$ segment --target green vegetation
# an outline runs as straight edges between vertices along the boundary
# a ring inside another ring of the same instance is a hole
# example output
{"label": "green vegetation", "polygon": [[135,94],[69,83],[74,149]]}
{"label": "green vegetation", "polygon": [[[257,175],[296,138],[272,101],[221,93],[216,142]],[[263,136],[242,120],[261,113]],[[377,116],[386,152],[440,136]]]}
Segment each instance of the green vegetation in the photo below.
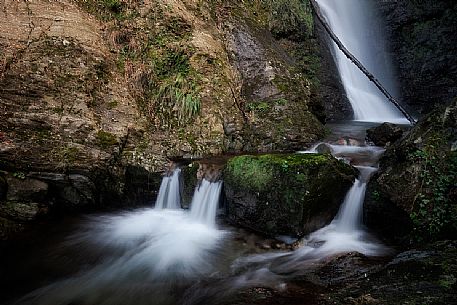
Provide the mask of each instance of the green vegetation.
{"label": "green vegetation", "polygon": [[262,190],[268,186],[273,178],[271,165],[266,162],[265,161],[269,158],[264,156],[241,156],[231,159],[227,164],[226,171],[232,176],[238,180],[238,183],[259,191]]}
{"label": "green vegetation", "polygon": [[119,104],[117,100],[114,100],[110,101],[107,105],[108,109],[115,109],[118,105]]}
{"label": "green vegetation", "polygon": [[110,148],[118,143],[116,136],[108,132],[106,132],[102,130],[101,130],[96,134],[96,138],[99,146],[104,149]]}
{"label": "green vegetation", "polygon": [[[408,157],[414,162],[423,164],[421,175],[421,186],[413,207],[413,211],[410,215],[414,225],[414,237],[419,241],[439,238],[440,236],[448,234],[456,229],[457,217],[457,206],[455,200],[456,194],[451,193],[456,191],[457,171],[457,152],[452,152],[446,156],[442,156],[442,151],[437,145],[429,144],[415,151]],[[443,139],[437,138],[438,142]]]}
{"label": "green vegetation", "polygon": [[270,111],[272,107],[277,106],[283,106],[287,105],[288,101],[288,100],[284,98],[280,98],[278,99],[270,102],[266,101],[254,102],[246,103],[245,107],[247,111],[250,111],[260,113],[266,113]]}
{"label": "green vegetation", "polygon": [[280,154],[268,154],[266,155],[253,156],[251,155],[239,156],[231,159],[227,164],[226,170],[230,177],[236,177],[238,185],[243,185],[248,188],[254,189],[258,191],[265,190],[270,184],[274,178],[275,170],[280,169],[284,172],[292,172],[294,176],[297,175],[297,180],[303,180],[300,176],[300,169],[313,167],[328,163],[332,157],[328,155],[314,154],[290,154],[286,155]]}
{"label": "green vegetation", "polygon": [[125,73],[140,75],[131,79],[137,89],[137,102],[152,124],[157,128],[170,128],[182,126],[190,123],[200,114],[201,104],[198,85],[200,77],[191,64],[190,59],[194,52],[189,40],[191,36],[191,27],[186,21],[179,17],[169,15],[164,7],[156,6],[148,12],[144,19],[147,21],[147,31],[140,33],[127,31],[119,27],[119,31],[113,39],[118,44],[119,52],[117,67]]}
{"label": "green vegetation", "polygon": [[313,31],[313,24],[314,24],[311,7],[307,0],[260,0],[264,7],[266,8],[267,12],[269,27],[273,35],[281,37],[284,36],[288,36],[292,34],[301,36],[301,35],[306,34],[311,35]]}
{"label": "green vegetation", "polygon": [[149,107],[149,111],[159,115],[161,121],[161,125],[170,127],[175,126],[180,126],[189,122],[201,112],[201,103],[199,98],[195,93],[196,91],[195,84],[186,81],[183,75],[178,73],[174,78],[169,78],[162,82],[159,88],[152,96],[152,102]]}
{"label": "green vegetation", "polygon": [[24,172],[14,172],[13,174],[13,178],[14,177],[18,179],[23,180],[27,177],[26,176]]}
{"label": "green vegetation", "polygon": [[60,147],[55,147],[50,153],[58,164],[57,168],[65,170],[69,167],[75,165],[79,158],[80,152],[78,148],[67,145],[66,146]]}
{"label": "green vegetation", "polygon": [[101,20],[106,21],[115,19],[121,21],[126,19],[137,14],[133,12],[129,14],[126,12],[127,6],[126,2],[119,0],[77,0],[77,3],[81,6],[87,11],[95,16]]}

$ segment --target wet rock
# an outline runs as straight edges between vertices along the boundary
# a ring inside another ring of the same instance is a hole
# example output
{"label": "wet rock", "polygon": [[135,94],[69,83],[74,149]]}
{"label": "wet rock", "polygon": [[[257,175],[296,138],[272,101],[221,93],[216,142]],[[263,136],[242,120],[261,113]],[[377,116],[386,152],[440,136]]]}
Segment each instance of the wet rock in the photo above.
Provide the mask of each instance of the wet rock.
{"label": "wet rock", "polygon": [[327,121],[331,121],[348,120],[353,118],[353,111],[349,101],[346,95],[345,90],[341,82],[336,64],[331,51],[333,47],[332,42],[322,25],[318,21],[315,25],[315,32],[317,33],[320,59],[321,63],[319,71],[319,79],[320,83],[316,94],[323,104],[325,116]]}
{"label": "wet rock", "polygon": [[[310,96],[311,92],[310,83],[304,80],[305,73],[299,65],[300,58],[293,57],[292,54],[307,54],[306,60],[317,55],[308,51],[303,51],[303,44],[308,43],[308,38],[298,43],[288,40],[277,40],[268,29],[257,23],[257,20],[250,20],[248,16],[228,21],[226,33],[227,41],[227,47],[231,52],[231,61],[240,76],[241,86],[241,96],[246,102],[245,106],[246,122],[243,132],[245,140],[250,138],[243,149],[247,151],[288,151],[299,150],[324,136],[323,126],[316,117],[324,114],[318,99],[314,98],[304,99],[305,96]],[[233,133],[235,129],[226,124],[224,127],[227,133]]]}
{"label": "wet rock", "polygon": [[148,171],[142,167],[136,166],[127,166],[125,174],[125,188],[124,192],[126,200],[136,205],[139,204],[152,204],[156,198],[157,194],[162,178],[162,176],[158,173]]}
{"label": "wet rock", "polygon": [[401,138],[403,134],[403,130],[399,127],[394,124],[390,123],[383,123],[381,125],[367,130],[367,136],[368,140],[372,141],[376,146],[384,146],[389,143],[392,143]]}
{"label": "wet rock", "polygon": [[[443,241],[427,245],[400,253],[386,262],[382,260],[371,262],[372,267],[361,269],[363,277],[348,277],[344,280],[335,282],[330,285],[322,304],[422,304],[426,299],[429,304],[455,304],[457,300],[455,293],[456,283],[454,275],[457,271],[457,249],[455,241]],[[359,270],[361,264],[357,263],[353,265],[353,270]],[[365,261],[366,266],[370,265],[369,261]]]}
{"label": "wet rock", "polygon": [[12,201],[0,204],[0,216],[16,222],[26,222],[35,219],[40,212],[40,208],[38,203],[34,203],[12,202]]}
{"label": "wet rock", "polygon": [[456,30],[457,24],[457,10],[453,1],[437,1],[427,0],[423,1],[403,0],[390,0],[388,1],[374,1],[386,21],[388,34],[392,52],[398,66],[398,74],[402,95],[402,100],[411,108],[423,114],[433,110],[436,105],[442,105],[449,102],[457,96],[457,59],[455,55],[455,46],[454,42],[457,38]]}
{"label": "wet rock", "polygon": [[7,183],[6,179],[2,176],[0,174],[0,201],[6,199],[7,191],[8,186]]}
{"label": "wet rock", "polygon": [[57,202],[62,205],[70,207],[83,206],[93,204],[98,200],[97,195],[101,193],[96,187],[94,182],[87,176],[80,174],[68,174],[70,175],[51,173],[31,173],[32,176],[36,176],[43,180],[48,182],[52,187],[51,188],[52,194],[49,195]]}
{"label": "wet rock", "polygon": [[322,143],[318,145],[315,149],[317,152],[323,154],[323,153],[330,154],[331,152],[331,148],[330,150],[329,146],[324,143]]}
{"label": "wet rock", "polygon": [[33,201],[42,202],[46,199],[48,192],[48,184],[40,180],[31,178],[26,178],[24,173],[18,173],[19,178],[15,178],[11,174],[6,177],[8,188],[6,199],[9,201],[24,201],[29,202]]}
{"label": "wet rock", "polygon": [[[457,140],[457,133],[454,128],[443,125],[449,115],[449,108],[440,107],[421,120],[399,140],[387,148],[380,162],[380,171],[370,180],[367,191],[364,217],[365,223],[384,238],[391,241],[408,242],[407,234],[414,226],[415,232],[423,238],[435,239],[453,236],[457,230],[455,218],[455,201],[452,194],[455,187],[457,160],[457,155],[452,150],[452,143]],[[431,222],[438,222],[438,226],[433,233],[428,229]],[[433,207],[443,209],[443,213],[437,212]],[[387,227],[385,219],[389,219]],[[414,217],[415,223],[411,222]]]}
{"label": "wet rock", "polygon": [[227,217],[231,222],[271,236],[282,235],[302,235],[318,229],[328,223],[335,215],[345,195],[355,178],[356,172],[352,167],[328,155],[312,154],[296,154],[294,155],[278,155],[240,156],[229,160],[224,171],[225,193],[227,200]]}

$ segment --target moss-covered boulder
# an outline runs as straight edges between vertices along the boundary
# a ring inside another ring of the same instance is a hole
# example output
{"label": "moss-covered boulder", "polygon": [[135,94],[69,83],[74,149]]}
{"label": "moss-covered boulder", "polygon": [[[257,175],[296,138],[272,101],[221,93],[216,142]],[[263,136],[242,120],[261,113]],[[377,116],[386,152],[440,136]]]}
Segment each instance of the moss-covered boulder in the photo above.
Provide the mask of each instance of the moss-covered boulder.
{"label": "moss-covered boulder", "polygon": [[388,147],[380,162],[380,169],[370,181],[367,189],[364,207],[364,222],[373,231],[390,243],[408,244],[410,240],[423,242],[444,239],[454,239],[457,233],[457,100],[447,107],[440,107],[422,119],[401,139]]}
{"label": "moss-covered boulder", "polygon": [[230,222],[243,226],[268,235],[286,234],[300,236],[306,234],[327,224],[335,215],[345,195],[355,178],[357,170],[327,154],[268,154],[255,156],[251,155],[238,156],[229,160],[224,171],[225,193],[227,200],[227,216]]}

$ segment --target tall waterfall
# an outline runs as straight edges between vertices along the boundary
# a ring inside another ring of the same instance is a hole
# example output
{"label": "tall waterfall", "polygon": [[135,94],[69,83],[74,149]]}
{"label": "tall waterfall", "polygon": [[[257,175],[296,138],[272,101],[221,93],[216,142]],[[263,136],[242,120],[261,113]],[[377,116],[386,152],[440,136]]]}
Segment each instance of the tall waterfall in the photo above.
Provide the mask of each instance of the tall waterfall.
{"label": "tall waterfall", "polygon": [[222,181],[214,182],[210,182],[205,179],[203,179],[201,183],[195,190],[191,205],[191,210],[190,214],[191,218],[205,224],[209,226],[214,226],[219,199],[222,186]]}
{"label": "tall waterfall", "polygon": [[[346,47],[375,77],[379,79],[392,95],[398,96],[398,91],[395,85],[392,67],[385,45],[381,23],[374,10],[369,0],[318,0],[319,7],[332,30]],[[378,89],[339,49],[332,40],[332,50],[343,85],[354,112],[354,119],[359,121],[380,122],[408,123],[401,113],[392,105]]]}
{"label": "tall waterfall", "polygon": [[181,205],[180,200],[181,200],[180,193],[180,181],[181,169],[177,167],[173,172],[171,176],[164,176],[160,186],[158,196],[155,205],[155,209],[180,209]]}

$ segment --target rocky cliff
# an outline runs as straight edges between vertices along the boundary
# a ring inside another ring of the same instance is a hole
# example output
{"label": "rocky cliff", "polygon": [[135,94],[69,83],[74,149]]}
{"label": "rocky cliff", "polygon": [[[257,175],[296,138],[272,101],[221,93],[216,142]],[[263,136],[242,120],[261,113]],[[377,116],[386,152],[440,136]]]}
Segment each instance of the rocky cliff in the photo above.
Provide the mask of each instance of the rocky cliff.
{"label": "rocky cliff", "polygon": [[457,60],[455,55],[457,51],[455,42],[457,38],[457,5],[456,1],[438,0],[391,0],[387,1],[374,1],[379,7],[385,18],[392,49],[392,55],[398,65],[399,79],[404,103],[420,115],[429,112],[438,104],[449,103],[457,94]]}
{"label": "rocky cliff", "polygon": [[316,57],[316,43],[312,28],[312,17],[309,8],[302,1],[223,1],[165,0],[135,1],[107,0],[0,1],[0,137],[1,219],[27,221],[49,210],[91,208],[119,203],[144,203],[153,200],[160,178],[158,173],[166,170],[169,158],[213,155],[228,152],[288,151],[302,148],[323,136],[324,128],[315,115],[320,113],[321,105],[313,92],[319,63]]}

